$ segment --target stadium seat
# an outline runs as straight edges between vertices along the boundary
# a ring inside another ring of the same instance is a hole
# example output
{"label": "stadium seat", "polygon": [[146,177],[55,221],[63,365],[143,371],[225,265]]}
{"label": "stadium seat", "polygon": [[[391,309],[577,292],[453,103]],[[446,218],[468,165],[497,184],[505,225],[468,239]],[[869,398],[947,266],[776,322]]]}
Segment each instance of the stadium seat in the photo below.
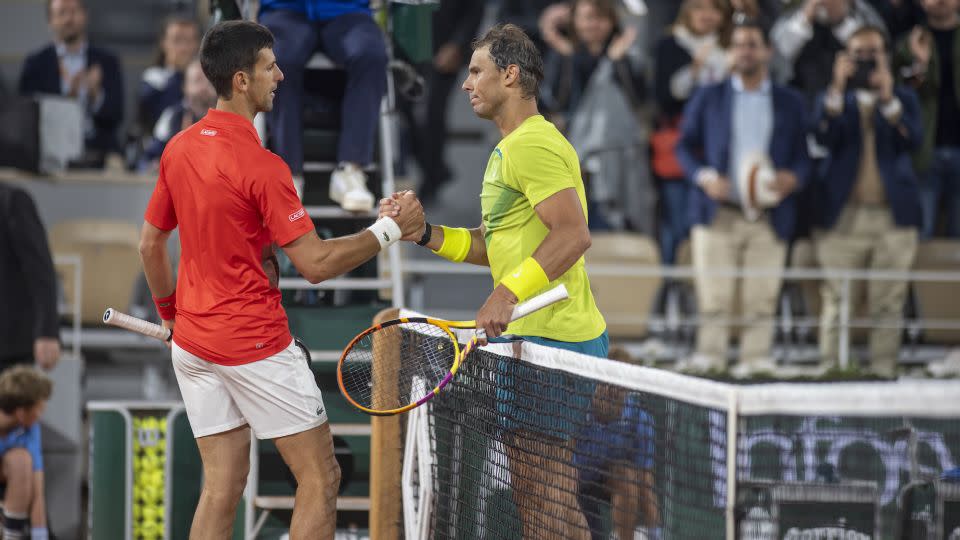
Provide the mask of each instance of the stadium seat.
{"label": "stadium seat", "polygon": [[[620,338],[639,338],[646,335],[650,313],[662,280],[659,276],[641,277],[619,277],[599,275],[591,272],[590,277],[591,287],[599,308],[606,319],[610,336]],[[593,233],[591,246],[586,255],[588,274],[591,265],[644,266],[660,266],[659,251],[655,242],[647,236],[628,233]]]}
{"label": "stadium seat", "polygon": [[[957,301],[960,284],[953,282],[917,282],[913,284],[920,318],[956,322],[960,322],[960,305]],[[956,271],[960,264],[960,240],[932,239],[919,244],[914,267],[914,271]],[[923,335],[926,342],[955,345],[960,343],[960,330],[937,330],[923,330]]]}
{"label": "stadium seat", "polygon": [[[137,225],[128,222],[105,220],[84,220],[58,222],[50,231],[50,243],[52,252],[56,255],[80,255],[83,264],[81,298],[81,322],[85,324],[101,324],[104,311],[108,306],[127,311],[137,279],[141,272],[138,248],[140,234]],[[58,277],[63,285],[67,303],[71,305],[76,297],[71,266],[57,266]]]}

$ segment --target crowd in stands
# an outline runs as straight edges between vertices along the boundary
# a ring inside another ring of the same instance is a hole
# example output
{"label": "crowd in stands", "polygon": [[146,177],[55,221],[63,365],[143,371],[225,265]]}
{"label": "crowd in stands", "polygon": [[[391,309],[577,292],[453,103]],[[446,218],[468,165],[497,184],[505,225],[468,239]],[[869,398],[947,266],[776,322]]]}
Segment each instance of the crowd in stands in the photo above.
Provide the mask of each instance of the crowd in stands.
{"label": "crowd in stands", "polygon": [[[735,303],[748,321],[768,320],[773,315],[792,241],[812,238],[820,266],[849,269],[909,270],[920,239],[960,235],[960,91],[956,79],[960,0],[684,0],[680,2],[629,0],[496,0],[488,11],[485,2],[441,0],[433,16],[433,58],[414,66],[425,79],[425,113],[408,115],[410,143],[406,148],[421,170],[420,193],[429,206],[452,177],[445,159],[448,102],[471,54],[470,45],[486,13],[526,29],[544,53],[545,77],[540,88],[540,109],[577,147],[588,188],[592,230],[634,230],[657,238],[663,264],[677,264],[681,246],[689,241],[689,262],[697,270],[696,293],[702,323],[692,368],[721,367],[730,336],[721,320],[731,316]],[[289,164],[295,182],[302,187],[304,175],[304,75],[311,56],[320,51],[346,72],[346,88],[340,108],[343,120],[329,196],[348,210],[368,210],[374,204],[365,173],[373,161],[379,111],[388,72],[387,41],[371,14],[368,0],[263,0],[257,18],[276,35],[275,55],[285,77],[267,120],[268,144]],[[106,154],[120,150],[124,92],[118,58],[86,38],[87,11],[81,0],[49,0],[46,10],[53,42],[25,59],[17,88],[22,95],[55,94],[76,98],[86,111],[86,154],[80,164],[102,166]],[[203,28],[195,19],[173,14],[159,30],[156,62],[142,73],[133,128],[140,150],[131,169],[153,170],[168,139],[203,116],[216,97],[196,58]],[[868,285],[869,315],[898,326],[907,284],[882,280]],[[747,371],[770,368],[771,325],[757,322],[741,339],[740,364]],[[822,354],[829,362],[836,359],[835,325],[839,308],[839,282],[826,281],[823,292]],[[876,370],[889,374],[900,343],[897,330],[875,330],[869,341]],[[710,267],[771,268],[768,278],[751,280],[749,289],[709,274]]]}

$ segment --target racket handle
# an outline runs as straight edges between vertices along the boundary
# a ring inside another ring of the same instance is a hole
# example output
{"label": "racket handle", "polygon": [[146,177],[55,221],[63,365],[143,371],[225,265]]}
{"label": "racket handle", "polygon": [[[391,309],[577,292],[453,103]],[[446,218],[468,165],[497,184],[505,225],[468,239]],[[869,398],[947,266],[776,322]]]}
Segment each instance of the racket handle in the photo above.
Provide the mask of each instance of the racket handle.
{"label": "racket handle", "polygon": [[516,306],[514,309],[511,319],[513,321],[531,314],[555,303],[570,298],[565,285],[561,284],[556,287],[548,291],[534,297]]}
{"label": "racket handle", "polygon": [[113,308],[108,308],[104,313],[103,318],[103,322],[108,325],[116,326],[122,328],[164,341],[169,341],[172,337],[172,330],[168,329],[156,324],[128,315],[118,311]]}

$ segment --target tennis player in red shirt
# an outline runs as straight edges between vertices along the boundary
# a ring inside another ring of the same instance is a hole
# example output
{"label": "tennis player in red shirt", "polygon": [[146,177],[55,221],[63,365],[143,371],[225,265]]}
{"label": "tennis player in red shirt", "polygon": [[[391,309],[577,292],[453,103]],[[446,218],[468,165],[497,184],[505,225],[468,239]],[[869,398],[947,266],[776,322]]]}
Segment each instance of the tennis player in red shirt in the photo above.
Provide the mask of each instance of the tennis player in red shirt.
{"label": "tennis player in red shirt", "polygon": [[[298,482],[290,536],[293,540],[333,538],[340,475],[320,391],[300,349],[294,343],[281,302],[281,293],[269,281],[263,261],[274,243],[281,246],[301,274],[314,284],[355,268],[398,239],[415,236],[424,212],[414,197],[401,199],[404,206],[396,219],[381,218],[363,233],[321,241],[297,196],[289,168],[279,157],[263,148],[252,121],[256,113],[271,110],[276,89],[283,76],[272,51],[273,37],[265,27],[245,20],[214,25],[204,38],[200,54],[202,69],[219,94],[216,110],[172,139],[161,157],[158,181],[146,211],[140,247],[145,273],[165,327],[176,328],[172,346],[172,363],[203,463],[204,485],[191,530],[190,539],[229,539],[236,509],[249,471],[250,429],[260,439],[273,439]],[[179,226],[181,254],[176,285],[166,245],[171,231]]]}

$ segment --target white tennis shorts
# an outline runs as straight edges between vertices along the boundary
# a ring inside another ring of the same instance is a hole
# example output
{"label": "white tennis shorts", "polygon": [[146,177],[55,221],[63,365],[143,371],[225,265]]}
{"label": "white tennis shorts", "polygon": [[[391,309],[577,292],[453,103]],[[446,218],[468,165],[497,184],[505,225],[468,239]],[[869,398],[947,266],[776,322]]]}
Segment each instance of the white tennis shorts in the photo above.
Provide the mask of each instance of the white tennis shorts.
{"label": "white tennis shorts", "polygon": [[328,420],[320,391],[305,356],[292,340],[287,348],[268,358],[239,366],[225,366],[206,361],[172,344],[172,362],[193,433],[196,438],[222,433],[248,424],[258,439],[271,439],[299,433],[321,425]]}

